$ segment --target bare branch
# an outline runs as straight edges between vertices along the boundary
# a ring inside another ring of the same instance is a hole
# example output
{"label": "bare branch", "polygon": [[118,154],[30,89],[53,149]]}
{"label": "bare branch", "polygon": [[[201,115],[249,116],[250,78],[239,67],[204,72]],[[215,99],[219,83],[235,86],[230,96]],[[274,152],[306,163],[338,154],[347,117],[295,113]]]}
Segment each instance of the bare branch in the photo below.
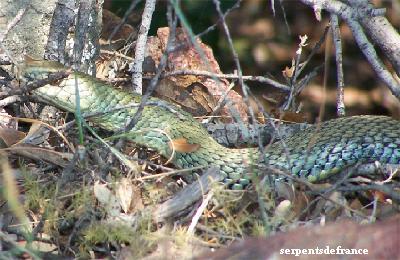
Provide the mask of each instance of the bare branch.
{"label": "bare branch", "polygon": [[[373,15],[381,14],[381,12],[368,12],[368,10],[364,13],[359,13],[361,12],[358,8],[356,12],[351,6],[335,0],[300,0],[304,3],[311,6],[315,9],[324,9],[331,13],[335,14],[339,16],[346,21],[350,28],[357,43],[364,55],[367,59],[378,76],[390,89],[393,95],[400,99],[400,84],[398,84],[393,76],[384,66],[382,62],[379,58],[374,48],[373,44],[370,43],[367,37],[364,33],[363,28],[357,20],[363,15],[368,15],[368,18],[364,19],[373,19]],[[379,41],[385,41],[385,38],[379,38]],[[396,41],[400,42],[400,38]],[[383,30],[380,27],[379,30]]]}
{"label": "bare branch", "polygon": [[366,13],[371,13],[371,15],[360,15],[359,19],[358,19],[362,26],[375,44],[379,46],[383,51],[384,55],[388,58],[391,63],[396,71],[396,72],[400,77],[400,35],[387,19],[383,16],[385,11],[384,9],[375,9],[368,1],[364,0],[349,0],[350,4],[355,7],[357,7],[357,9],[361,14]]}
{"label": "bare branch", "polygon": [[[133,128],[140,118],[147,101],[152,93],[156,88],[158,84],[159,79],[162,73],[165,69],[167,64],[167,59],[172,45],[174,44],[176,35],[176,27],[177,21],[172,16],[172,8],[168,5],[167,16],[168,22],[170,30],[169,36],[168,37],[166,49],[161,58],[156,71],[156,75],[152,79],[147,89],[145,94],[141,97],[141,102],[135,114],[131,120],[125,128],[125,132],[129,131]],[[142,77],[141,72],[140,74],[140,80]],[[140,83],[141,85],[141,80]]]}
{"label": "bare branch", "polygon": [[213,0],[214,3],[220,19],[222,20],[222,23],[225,35],[227,39],[229,46],[231,52],[234,60],[238,75],[238,81],[243,93],[243,97],[245,102],[248,107],[248,110],[252,120],[252,122],[256,122],[254,112],[250,104],[248,90],[243,81],[243,76],[241,66],[239,60],[238,55],[233,45],[233,42],[230,33],[220,6],[220,1],[218,0]]}
{"label": "bare branch", "polygon": [[144,59],[146,47],[147,39],[148,32],[150,27],[153,12],[154,12],[156,0],[146,0],[146,2],[142,16],[142,20],[136,44],[135,55],[135,60],[131,69],[132,73],[132,85],[134,93],[142,94],[142,74],[143,70],[142,66]]}
{"label": "bare branch", "polygon": [[[163,74],[163,77],[169,77],[179,75],[192,75],[196,76],[213,77],[227,79],[238,79],[240,75],[234,74],[220,74],[212,73],[207,71],[189,70],[176,70],[171,72],[167,72]],[[262,83],[266,83],[272,85],[272,86],[285,91],[290,91],[289,87],[274,80],[266,77],[260,76],[242,76],[242,80],[247,81],[256,81]]]}
{"label": "bare branch", "polygon": [[108,42],[109,42],[113,39],[116,34],[126,22],[128,18],[131,13],[139,3],[141,1],[139,0],[133,0],[131,4],[128,9],[125,13],[119,24],[116,26],[108,38]]}
{"label": "bare branch", "polygon": [[341,117],[345,115],[344,94],[344,81],[342,61],[342,45],[341,41],[340,32],[337,15],[333,14],[331,14],[331,27],[333,39],[333,43],[335,47],[335,55],[337,75],[337,114],[340,118]]}

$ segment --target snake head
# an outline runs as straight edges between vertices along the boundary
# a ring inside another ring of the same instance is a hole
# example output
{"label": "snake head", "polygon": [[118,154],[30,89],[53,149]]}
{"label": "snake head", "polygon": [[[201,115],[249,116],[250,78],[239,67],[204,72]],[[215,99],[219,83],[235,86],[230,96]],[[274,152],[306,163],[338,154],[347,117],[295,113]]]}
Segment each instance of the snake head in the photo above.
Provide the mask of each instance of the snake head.
{"label": "snake head", "polygon": [[45,79],[50,75],[48,74],[70,70],[60,63],[56,61],[36,60],[28,56],[25,56],[25,60],[23,64],[18,66],[19,71],[18,75],[20,79],[27,80],[27,81],[32,80],[36,80]]}

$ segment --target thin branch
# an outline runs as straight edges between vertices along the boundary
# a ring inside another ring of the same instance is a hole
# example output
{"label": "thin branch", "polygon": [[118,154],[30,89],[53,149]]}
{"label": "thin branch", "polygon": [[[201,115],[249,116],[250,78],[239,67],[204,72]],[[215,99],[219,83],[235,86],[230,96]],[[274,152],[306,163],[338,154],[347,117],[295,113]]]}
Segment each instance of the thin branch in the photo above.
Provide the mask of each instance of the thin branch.
{"label": "thin branch", "polygon": [[256,122],[254,112],[250,104],[248,92],[243,80],[242,76],[243,76],[241,67],[237,52],[236,51],[233,45],[233,42],[227,25],[220,6],[220,1],[218,0],[213,0],[214,3],[216,7],[217,12],[222,22],[223,29],[229,45],[230,50],[232,54],[237,71],[238,77],[239,86],[241,87],[243,93],[243,97],[245,102],[248,107],[249,112],[252,120],[252,122]]}
{"label": "thin branch", "polygon": [[89,25],[90,11],[93,5],[93,0],[89,1],[84,1],[80,2],[75,29],[74,45],[73,50],[73,68],[79,71],[82,63],[82,59],[87,38],[87,34]]}
{"label": "thin branch", "polygon": [[228,9],[227,10],[222,16],[219,16],[219,18],[217,22],[209,27],[207,29],[200,33],[196,35],[196,38],[200,38],[216,28],[219,23],[225,20],[225,19],[229,13],[235,9],[239,8],[241,0],[238,0],[233,6]]}
{"label": "thin branch", "polygon": [[337,105],[337,114],[340,118],[341,117],[345,116],[344,92],[344,79],[342,61],[342,46],[340,32],[337,15],[333,14],[331,14],[331,27],[333,39],[333,41],[335,49],[336,71],[337,71],[337,97],[336,101]]}
{"label": "thin branch", "polygon": [[314,46],[307,58],[302,64],[302,65],[297,72],[297,76],[299,76],[302,72],[306,66],[311,60],[321,47],[324,42],[329,31],[330,26],[326,26],[323,34],[319,40]]}
{"label": "thin branch", "polygon": [[20,102],[21,101],[21,97],[16,95],[12,95],[14,96],[9,96],[5,98],[0,100],[0,107],[3,108],[5,106],[12,104],[16,102]]}
{"label": "thin branch", "polygon": [[[170,0],[170,2],[174,8],[175,12],[178,17],[183,28],[185,29],[188,36],[194,48],[198,54],[201,58],[203,62],[206,67],[211,69],[212,67],[204,51],[201,47],[198,41],[196,40],[195,35],[179,4],[179,0]],[[226,102],[226,106],[230,111],[234,120],[238,122],[242,120],[239,116],[239,112],[233,105],[232,107],[232,102],[228,99],[225,100],[227,101],[222,100],[218,102]],[[222,93],[224,89],[221,86],[221,81],[216,77],[212,77],[212,79],[216,82],[216,86]]]}
{"label": "thin branch", "polygon": [[209,202],[214,195],[213,191],[210,191],[207,195],[205,199],[203,195],[203,200],[201,204],[197,210],[196,213],[192,219],[191,223],[188,228],[187,230],[187,234],[193,235],[195,230],[195,228],[199,221],[204,211],[209,203]]}
{"label": "thin branch", "polygon": [[374,48],[373,44],[370,43],[365,35],[361,26],[358,22],[352,21],[348,21],[348,24],[353,33],[354,36],[361,50],[362,51],[374,70],[382,81],[388,86],[394,96],[395,95],[400,100],[400,84],[396,81],[392,75],[385,67],[383,63],[379,58]]}
{"label": "thin branch", "polygon": [[143,11],[141,24],[136,44],[135,53],[135,60],[131,69],[132,73],[132,83],[133,91],[141,95],[143,91],[142,88],[142,81],[143,65],[146,47],[147,41],[147,37],[151,22],[153,13],[154,12],[156,0],[146,0],[145,6]]}
{"label": "thin branch", "polygon": [[[353,8],[341,2],[334,0],[300,0],[304,3],[312,7],[317,10],[320,9],[324,9],[339,16],[347,22],[359,47],[371,65],[375,72],[382,81],[388,86],[394,96],[395,95],[400,100],[400,85],[396,81],[389,71],[385,68],[382,62],[379,58],[374,48],[373,44],[370,43],[364,32],[362,27],[357,20],[360,18],[360,10],[353,10]],[[381,11],[376,13],[370,13],[370,15],[374,15],[381,14]],[[385,40],[384,38],[379,40]]]}
{"label": "thin branch", "polygon": [[348,184],[344,187],[339,187],[338,186],[337,191],[345,191],[349,192],[360,191],[364,191],[375,190],[384,193],[389,196],[394,200],[398,202],[400,202],[400,194],[394,187],[396,186],[385,184],[387,185],[382,185],[371,183],[372,184],[360,185],[352,185]]}
{"label": "thin branch", "polygon": [[[191,70],[174,70],[176,71],[167,72],[162,75],[164,78],[179,75],[188,75],[201,76],[213,78],[214,77],[224,79],[238,79],[240,75],[234,74],[220,74],[212,73],[207,71]],[[260,76],[243,76],[242,74],[242,80],[245,81],[256,81],[262,83],[266,83],[272,85],[272,86],[285,91],[290,91],[289,87],[274,80],[266,77]]]}
{"label": "thin branch", "polygon": [[386,11],[385,8],[380,8],[376,9],[368,0],[349,0],[350,5],[353,6],[359,15],[358,21],[362,24],[362,26],[375,44],[380,47],[384,54],[392,64],[398,75],[400,75],[400,35],[398,32],[383,15],[384,15]]}
{"label": "thin branch", "polygon": [[109,42],[113,39],[116,34],[126,22],[129,16],[133,11],[139,3],[142,0],[134,0],[129,7],[125,13],[119,24],[114,28],[107,41],[108,42]]}
{"label": "thin branch", "polygon": [[[152,79],[147,89],[146,93],[142,96],[140,104],[135,114],[125,129],[126,132],[130,131],[136,124],[140,118],[145,105],[147,101],[152,93],[156,88],[160,77],[162,73],[166,68],[168,55],[173,44],[175,40],[175,33],[177,21],[172,18],[172,9],[169,5],[168,8],[167,15],[170,32],[168,37],[166,49],[160,60],[159,64],[156,71],[156,75]],[[142,78],[141,76],[140,74],[140,78]]]}
{"label": "thin branch", "polygon": [[[202,32],[196,35],[195,34],[195,38],[199,38],[199,39],[213,30],[217,28],[218,24],[222,21],[222,18],[219,18],[217,22],[214,24],[210,26]],[[223,20],[231,12],[235,9],[239,8],[241,0],[237,0],[237,2],[223,14]],[[176,50],[180,49],[188,44],[186,43],[188,42],[182,42],[184,43],[177,44],[175,45],[173,50],[170,51],[173,52]]]}

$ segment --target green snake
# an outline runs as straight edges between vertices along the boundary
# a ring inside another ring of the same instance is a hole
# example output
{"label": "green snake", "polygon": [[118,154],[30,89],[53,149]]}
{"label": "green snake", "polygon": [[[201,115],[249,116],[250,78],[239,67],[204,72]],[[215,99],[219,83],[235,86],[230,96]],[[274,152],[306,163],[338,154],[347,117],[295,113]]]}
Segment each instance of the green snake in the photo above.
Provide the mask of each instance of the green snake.
{"label": "green snake", "polygon": [[[400,164],[400,122],[386,116],[357,116],[340,118],[324,122],[317,126],[313,126],[292,136],[281,142],[270,144],[262,153],[256,148],[234,149],[227,148],[217,143],[209,134],[205,128],[188,113],[174,105],[155,98],[150,98],[147,103],[138,122],[128,134],[128,139],[139,145],[145,146],[153,149],[166,158],[171,158],[171,162],[178,168],[206,167],[213,166],[218,167],[225,183],[229,183],[231,189],[241,189],[250,183],[252,176],[252,167],[256,164],[262,164],[268,167],[280,169],[297,176],[307,178],[311,183],[323,180],[334,174],[338,173],[347,167],[362,163],[370,163],[376,161],[386,164]],[[100,127],[113,132],[124,128],[135,114],[141,101],[141,96],[116,89],[109,85],[85,74],[74,72],[56,84],[44,86],[32,91],[44,102],[70,112],[76,112],[76,90],[79,89],[80,110],[83,114],[93,114],[88,120]],[[68,70],[64,66],[58,63],[49,61],[29,61],[22,67],[22,75],[28,79],[44,79],[51,73]],[[185,140],[189,144],[195,145],[195,149],[188,151],[175,150],[172,144],[176,139]]]}

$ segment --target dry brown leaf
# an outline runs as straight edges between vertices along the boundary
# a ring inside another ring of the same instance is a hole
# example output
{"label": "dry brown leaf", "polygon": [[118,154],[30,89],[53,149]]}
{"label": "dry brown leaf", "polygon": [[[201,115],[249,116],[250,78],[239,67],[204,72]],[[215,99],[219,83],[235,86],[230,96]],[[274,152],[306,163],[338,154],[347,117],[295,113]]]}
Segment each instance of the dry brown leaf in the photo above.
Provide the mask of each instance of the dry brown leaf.
{"label": "dry brown leaf", "polygon": [[293,200],[291,201],[293,206],[292,210],[293,212],[293,217],[297,217],[301,215],[309,202],[310,202],[310,200],[306,193],[302,191],[297,191],[299,192],[295,192],[295,196]]}
{"label": "dry brown leaf", "polygon": [[282,114],[276,116],[279,118],[280,118],[285,121],[293,122],[298,123],[302,123],[307,122],[307,115],[304,113],[297,113],[289,111],[286,111]]}
{"label": "dry brown leaf", "polygon": [[277,217],[284,220],[289,220],[293,207],[293,206],[290,200],[282,200],[275,209],[274,214]]}
{"label": "dry brown leaf", "polygon": [[170,142],[169,143],[170,148],[175,150],[176,152],[189,153],[197,151],[201,146],[199,145],[201,144],[191,144],[187,142],[187,139],[183,138],[177,138],[179,139],[174,139]]}
{"label": "dry brown leaf", "polygon": [[370,191],[373,193],[374,197],[376,197],[378,201],[384,203],[386,200],[386,196],[383,192],[379,191]]}
{"label": "dry brown leaf", "polygon": [[[62,138],[62,139],[73,152],[75,151],[73,144],[71,144],[61,132],[57,130],[57,128],[53,126],[36,119],[16,117],[7,116],[10,118],[14,120],[18,120],[18,121],[30,123],[35,124],[40,124],[50,129],[56,133],[56,134]],[[31,143],[27,142],[26,144],[34,144],[34,142]],[[33,130],[31,131],[34,131],[36,127],[36,125]],[[25,143],[25,140],[23,140],[24,142]]]}
{"label": "dry brown leaf", "polygon": [[0,138],[4,143],[7,146],[5,147],[9,147],[12,145],[17,143],[23,139],[27,135],[23,132],[19,131],[15,129],[5,128],[0,128]]}
{"label": "dry brown leaf", "polygon": [[[106,40],[110,37],[115,28],[122,23],[122,19],[110,11],[103,8],[102,13],[102,24],[101,39]],[[114,42],[118,40],[122,41],[119,47],[114,49],[118,49],[123,46],[123,45],[126,41],[128,39],[136,34],[136,30],[130,25],[126,23],[123,23],[119,30],[116,33],[111,40]]]}
{"label": "dry brown leaf", "polygon": [[358,198],[354,199],[350,202],[349,207],[354,210],[361,211],[363,209],[363,205],[362,204]]}
{"label": "dry brown leaf", "polygon": [[[169,55],[167,72],[173,72],[179,70],[185,70],[204,71],[218,74],[222,73],[210,47],[200,41],[200,39],[196,39],[198,45],[202,51],[202,55],[199,54],[198,50],[194,47],[185,31],[180,28],[176,29],[176,41],[182,43],[183,46]],[[193,93],[192,89],[190,89],[193,84],[199,84],[205,87],[201,90],[202,94],[196,93],[197,99],[197,108],[202,106],[208,112],[210,104],[206,102],[206,106],[204,106],[204,100],[199,96],[209,96],[218,101],[228,90],[228,98],[231,102],[231,106],[234,107],[244,121],[248,121],[247,114],[247,107],[242,98],[238,93],[230,89],[229,82],[225,79],[220,79],[217,81],[210,77],[190,75],[176,75],[168,77],[168,80],[174,82],[177,87],[182,90],[187,89],[188,92]],[[151,60],[154,64],[153,68],[157,67],[164,52],[167,44],[169,33],[169,28],[164,27],[157,30],[157,36],[148,38],[146,54],[147,61]],[[226,105],[220,113],[226,117],[231,115],[230,111]],[[153,73],[155,71],[147,71]]]}
{"label": "dry brown leaf", "polygon": [[342,215],[346,214],[345,209],[346,211],[346,206],[349,204],[342,192],[339,192],[336,191],[331,193],[324,207],[324,211],[327,217],[331,219],[335,219]]}
{"label": "dry brown leaf", "polygon": [[105,209],[109,216],[114,217],[119,215],[120,213],[121,207],[117,198],[112,192],[110,189],[108,189],[106,184],[101,184],[97,181],[94,185],[93,190],[96,198],[104,209]]}
{"label": "dry brown leaf", "polygon": [[217,100],[208,92],[206,87],[200,83],[194,83],[185,88],[180,87],[174,82],[168,79],[162,79],[159,84],[159,86],[156,90],[156,96],[162,99],[167,100],[171,102],[176,103],[194,116],[202,116],[210,114],[217,105]]}
{"label": "dry brown leaf", "polygon": [[133,213],[137,211],[145,209],[144,208],[144,206],[143,201],[141,195],[141,191],[137,186],[133,186],[133,194],[131,200],[130,212]]}
{"label": "dry brown leaf", "polygon": [[127,213],[129,211],[133,196],[133,186],[131,181],[127,178],[122,178],[118,183],[116,187],[116,196],[119,201],[121,207],[124,212]]}
{"label": "dry brown leaf", "polygon": [[289,67],[286,66],[284,70],[282,72],[283,76],[287,77],[288,78],[292,78],[294,70],[294,67],[293,66],[289,68]]}

